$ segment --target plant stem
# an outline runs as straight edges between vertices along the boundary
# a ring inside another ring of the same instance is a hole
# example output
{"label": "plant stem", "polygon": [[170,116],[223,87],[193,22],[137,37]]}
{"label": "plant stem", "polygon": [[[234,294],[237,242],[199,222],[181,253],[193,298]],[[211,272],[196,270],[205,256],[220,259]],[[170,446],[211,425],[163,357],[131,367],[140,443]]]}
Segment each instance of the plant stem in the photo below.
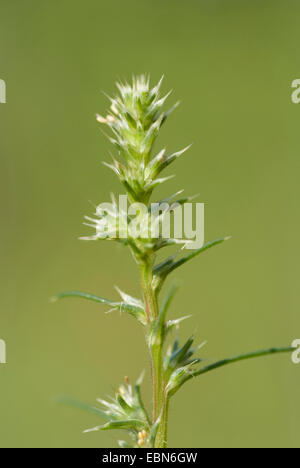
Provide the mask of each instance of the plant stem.
{"label": "plant stem", "polygon": [[158,303],[156,295],[153,289],[152,282],[153,277],[152,270],[152,258],[147,258],[142,261],[140,268],[142,285],[144,296],[146,311],[147,319],[148,323],[150,323],[157,318],[158,314]]}
{"label": "plant stem", "polygon": [[161,349],[157,346],[152,346],[150,350],[151,356],[152,373],[153,395],[153,423],[156,421],[159,415],[161,406],[162,382],[162,366]]}
{"label": "plant stem", "polygon": [[155,443],[155,447],[158,448],[167,448],[168,425],[169,406],[170,400],[167,395],[165,391],[164,392],[163,396],[162,409],[162,413],[161,422],[156,439]]}
{"label": "plant stem", "polygon": [[152,285],[153,276],[152,271],[152,257],[145,259],[141,264],[141,275],[148,325],[148,331],[146,336],[151,360],[152,381],[153,395],[153,423],[156,421],[160,413],[161,406],[162,384],[162,353],[160,340],[156,340],[151,333],[153,329],[153,325],[157,319],[158,315],[158,303],[156,295]]}

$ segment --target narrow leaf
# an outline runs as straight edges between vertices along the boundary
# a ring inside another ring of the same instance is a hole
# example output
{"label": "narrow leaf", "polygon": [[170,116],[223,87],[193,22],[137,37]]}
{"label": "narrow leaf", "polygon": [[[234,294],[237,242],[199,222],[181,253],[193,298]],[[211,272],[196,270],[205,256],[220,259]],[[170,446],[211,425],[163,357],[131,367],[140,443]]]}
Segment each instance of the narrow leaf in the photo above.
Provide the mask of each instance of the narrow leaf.
{"label": "narrow leaf", "polygon": [[179,151],[167,156],[164,160],[162,160],[160,164],[157,168],[155,172],[153,172],[152,177],[157,177],[158,173],[159,174],[173,162],[177,159],[188,150],[191,146],[191,145],[186,146],[183,150]]}
{"label": "narrow leaf", "polygon": [[176,256],[177,255],[170,257],[160,264],[156,265],[153,270],[153,274],[159,278],[156,282],[157,287],[160,287],[165,278],[172,272],[176,269],[183,265],[190,260],[197,256],[201,253],[217,245],[222,243],[231,237],[225,237],[209,242],[205,244],[200,248],[191,252],[179,260],[175,260]]}
{"label": "narrow leaf", "polygon": [[117,302],[113,301],[97,296],[88,293],[76,291],[71,291],[69,292],[64,292],[57,295],[53,300],[58,300],[63,298],[72,297],[78,297],[110,306],[113,309],[118,309],[121,311],[125,311],[132,315],[144,325],[146,324],[146,319],[144,309],[141,307],[123,302]]}
{"label": "narrow leaf", "polygon": [[143,309],[143,306],[142,301],[133,297],[119,289],[116,285],[115,288],[125,303],[134,307],[140,308]]}
{"label": "narrow leaf", "polygon": [[198,249],[192,252],[181,259],[173,263],[172,268],[171,266],[171,271],[173,271],[190,260],[197,256],[201,253],[215,246],[224,242],[225,241],[230,239],[230,237],[224,237],[226,238],[222,238],[206,243],[205,245]]}
{"label": "narrow leaf", "polygon": [[155,422],[152,426],[151,429],[150,434],[150,438],[151,446],[155,447],[154,446],[154,445],[156,437],[161,421],[161,415]]}
{"label": "narrow leaf", "polygon": [[147,411],[144,405],[141,395],[141,391],[140,387],[144,377],[144,372],[142,372],[141,376],[140,376],[135,385],[135,390],[139,405],[148,423],[149,425],[150,423],[150,419]]}
{"label": "narrow leaf", "polygon": [[171,390],[170,396],[177,392],[182,385],[186,382],[195,377],[206,373],[224,366],[240,361],[264,356],[274,354],[291,352],[296,348],[290,347],[282,347],[280,348],[271,348],[264,350],[256,351],[232,357],[218,361],[212,364],[202,368],[201,369],[186,373],[180,380],[180,383],[176,387]]}
{"label": "narrow leaf", "polygon": [[136,419],[128,419],[130,420],[110,421],[103,425],[99,426],[83,431],[85,433],[103,430],[119,429],[136,430],[145,429],[146,427],[145,423],[143,421]]}
{"label": "narrow leaf", "polygon": [[192,317],[192,315],[186,315],[188,316],[184,316],[177,319],[169,320],[167,323],[167,329],[168,331],[172,329],[173,327],[177,327],[181,322],[187,319]]}
{"label": "narrow leaf", "polygon": [[106,419],[108,418],[108,416],[104,411],[97,407],[81,401],[74,400],[68,397],[60,397],[57,401],[58,403],[71,406],[75,408],[81,409]]}
{"label": "narrow leaf", "polygon": [[159,185],[174,178],[175,176],[176,175],[173,175],[162,178],[159,178],[154,180],[149,183],[146,184],[146,189],[148,190],[152,190]]}
{"label": "narrow leaf", "polygon": [[179,365],[181,361],[183,361],[187,353],[190,349],[193,343],[194,339],[194,338],[192,335],[181,348],[177,350],[171,355],[170,360],[170,364],[173,366]]}
{"label": "narrow leaf", "polygon": [[163,325],[165,320],[166,314],[169,308],[173,298],[176,293],[178,289],[178,287],[177,285],[173,285],[166,296],[161,308],[158,319],[158,326],[160,329]]}

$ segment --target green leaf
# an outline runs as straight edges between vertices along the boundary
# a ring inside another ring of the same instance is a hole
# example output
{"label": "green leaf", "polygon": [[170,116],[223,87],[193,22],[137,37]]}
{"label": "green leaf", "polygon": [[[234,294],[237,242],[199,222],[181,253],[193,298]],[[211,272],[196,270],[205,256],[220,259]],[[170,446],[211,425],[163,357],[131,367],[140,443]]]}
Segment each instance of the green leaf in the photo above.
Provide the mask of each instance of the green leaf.
{"label": "green leaf", "polygon": [[179,100],[178,102],[177,102],[166,112],[165,112],[163,117],[162,124],[163,124],[171,113],[179,106],[180,102]]}
{"label": "green leaf", "polygon": [[153,180],[166,168],[174,161],[177,159],[188,150],[191,146],[190,144],[189,146],[188,146],[182,150],[174,153],[170,155],[166,155],[166,150],[164,149],[158,153],[158,155],[151,160],[145,171],[145,175],[147,179],[151,179]]}
{"label": "green leaf", "polygon": [[174,296],[178,288],[177,286],[173,286],[168,293],[160,309],[157,319],[153,321],[149,330],[148,335],[148,341],[151,347],[157,346],[155,347],[161,347],[165,339],[167,332],[167,327],[165,323],[165,319],[167,311]]}
{"label": "green leaf", "polygon": [[175,259],[177,256],[177,254],[174,255],[168,258],[161,263],[153,267],[153,274],[162,278],[163,277],[168,274],[166,273],[170,271],[171,271],[172,266],[174,263]]}
{"label": "green leaf", "polygon": [[190,353],[189,352],[192,345],[194,341],[194,337],[192,335],[186,342],[182,347],[178,349],[174,352],[172,354],[170,357],[170,361],[169,365],[173,368],[174,368],[180,365],[183,361],[189,357],[190,357]]}
{"label": "green leaf", "polygon": [[212,364],[197,370],[192,371],[188,368],[188,372],[183,372],[180,376],[175,385],[171,388],[169,392],[169,396],[174,395],[184,383],[190,380],[195,377],[206,373],[219,368],[239,361],[260,357],[273,354],[292,352],[296,348],[290,347],[283,347],[279,348],[271,348],[264,350],[256,351],[243,354],[224,359],[216,362]]}
{"label": "green leaf", "polygon": [[162,304],[158,318],[158,323],[159,327],[162,327],[164,323],[167,312],[174,297],[178,289],[178,287],[177,285],[173,285],[170,289],[164,300],[163,304]]}
{"label": "green leaf", "polygon": [[129,420],[110,421],[103,425],[99,426],[83,431],[85,433],[103,430],[119,429],[134,430],[138,431],[142,429],[146,429],[147,427],[143,421],[136,419],[127,419]]}
{"label": "green leaf", "polygon": [[173,329],[174,327],[178,327],[181,322],[187,319],[192,317],[192,315],[188,315],[179,318],[170,320],[166,323],[167,331],[169,331]]}
{"label": "green leaf", "polygon": [[143,371],[135,384],[135,390],[137,398],[140,408],[144,415],[146,420],[147,420],[148,424],[150,424],[150,419],[146,409],[142,400],[141,393],[141,385],[143,381],[144,377],[144,373]]}
{"label": "green leaf", "polygon": [[160,165],[159,170],[155,176],[159,173],[164,169],[170,165],[171,163],[177,159],[187,151],[191,146],[192,145],[189,145],[183,149],[172,154],[168,156],[162,161]]}
{"label": "green leaf", "polygon": [[159,264],[154,267],[153,272],[154,276],[156,277],[155,284],[158,289],[160,288],[163,282],[169,274],[175,270],[203,252],[217,245],[222,243],[231,237],[226,237],[224,238],[220,238],[205,244],[200,248],[191,252],[179,260],[174,260],[176,259],[176,255],[168,258],[163,262]]}
{"label": "green leaf", "polygon": [[84,402],[78,401],[68,397],[60,397],[57,401],[58,403],[71,406],[75,408],[84,410],[88,412],[96,415],[106,419],[108,418],[108,416],[104,411],[97,407]]}
{"label": "green leaf", "polygon": [[97,296],[88,293],[76,291],[72,291],[68,292],[63,292],[57,295],[53,300],[58,300],[64,298],[73,297],[77,297],[89,300],[95,302],[107,305],[116,310],[125,311],[131,315],[133,315],[138,321],[144,325],[146,325],[146,317],[144,309],[140,306],[129,304],[125,302],[119,302],[113,301]]}
{"label": "green leaf", "polygon": [[143,305],[142,301],[126,293],[121,290],[116,286],[115,287],[121,298],[127,305],[135,307],[143,310]]}
{"label": "green leaf", "polygon": [[172,179],[176,176],[173,175],[162,178],[154,179],[154,180],[146,184],[146,188],[148,191],[152,190],[163,183]]}
{"label": "green leaf", "polygon": [[117,396],[117,400],[122,409],[126,412],[130,412],[132,410],[131,405],[130,407],[127,403],[119,393]]}
{"label": "green leaf", "polygon": [[150,432],[150,442],[152,447],[154,447],[154,445],[156,437],[161,421],[161,415],[155,422],[152,426]]}

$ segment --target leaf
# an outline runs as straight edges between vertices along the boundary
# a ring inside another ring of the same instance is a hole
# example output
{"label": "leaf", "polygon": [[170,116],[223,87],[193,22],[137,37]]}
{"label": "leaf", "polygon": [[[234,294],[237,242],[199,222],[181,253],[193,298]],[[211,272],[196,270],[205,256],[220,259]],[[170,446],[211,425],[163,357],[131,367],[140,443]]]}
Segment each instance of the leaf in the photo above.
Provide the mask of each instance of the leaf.
{"label": "leaf", "polygon": [[125,303],[134,307],[140,308],[143,309],[143,305],[142,301],[133,297],[119,289],[116,285],[115,288]]}
{"label": "leaf", "polygon": [[159,321],[160,319],[161,323],[165,320],[166,314],[176,293],[178,290],[178,285],[173,285],[170,289],[163,302],[159,316]]}
{"label": "leaf", "polygon": [[166,155],[166,149],[161,150],[150,162],[146,168],[145,175],[146,179],[150,179],[154,180],[158,175],[174,161],[187,151],[191,146],[191,144],[185,148],[170,155]]}
{"label": "leaf", "polygon": [[122,396],[119,393],[117,396],[117,401],[121,407],[125,412],[128,412],[132,410],[131,406],[129,406]]}
{"label": "leaf", "polygon": [[[183,193],[184,191],[184,189],[183,189],[179,191],[166,198],[160,200],[155,203],[161,204],[164,203],[169,203],[173,200],[174,200],[175,197]],[[151,206],[150,208],[149,212],[151,210]]]}
{"label": "leaf", "polygon": [[150,437],[151,446],[154,447],[154,445],[156,437],[161,421],[161,416],[158,417],[158,418],[152,426],[151,428],[150,435],[149,439]]}
{"label": "leaf", "polygon": [[200,248],[191,252],[179,260],[175,260],[177,255],[168,258],[163,262],[157,265],[153,269],[153,274],[157,277],[155,283],[156,281],[156,287],[159,288],[167,276],[176,269],[183,265],[190,260],[197,256],[201,253],[217,245],[222,243],[231,237],[226,237],[224,238],[220,238],[205,244]]}
{"label": "leaf", "polygon": [[161,184],[174,178],[175,176],[176,175],[172,175],[163,178],[159,178],[152,181],[146,184],[146,188],[148,191],[152,190]]}
{"label": "leaf", "polygon": [[67,405],[90,412],[91,413],[106,419],[109,417],[107,415],[104,411],[97,407],[84,402],[78,401],[68,397],[60,397],[57,401],[58,403]]}
{"label": "leaf", "polygon": [[180,245],[184,247],[189,241],[171,238],[169,239],[165,239],[161,238],[163,239],[158,239],[158,240],[153,248],[156,252],[165,247],[177,245]]}
{"label": "leaf", "polygon": [[98,431],[103,430],[120,429],[133,430],[140,431],[138,430],[143,429],[147,428],[147,427],[143,421],[135,419],[128,420],[110,421],[107,423],[103,425],[99,426],[83,431],[85,433]]}
{"label": "leaf", "polygon": [[150,423],[150,419],[148,415],[147,411],[142,400],[141,394],[141,390],[140,388],[144,378],[144,373],[143,371],[135,384],[135,391],[138,401],[140,408],[144,414],[145,417],[148,423],[149,425]]}
{"label": "leaf", "polygon": [[178,288],[175,284],[170,290],[167,295],[160,309],[159,314],[156,320],[152,322],[151,326],[149,331],[148,340],[152,347],[156,346],[161,347],[165,339],[167,333],[167,329],[165,321],[166,314],[173,298]]}
{"label": "leaf", "polygon": [[181,259],[175,262],[172,266],[171,271],[172,271],[184,264],[188,261],[199,255],[201,253],[215,246],[224,242],[225,241],[230,239],[230,237],[224,237],[226,238],[222,238],[206,243],[205,245],[198,249],[192,252]]}
{"label": "leaf", "polygon": [[160,173],[183,154],[192,146],[190,145],[186,146],[183,150],[179,151],[160,159],[161,160],[155,162],[158,163],[151,174],[151,176],[153,179],[157,177]]}
{"label": "leaf", "polygon": [[104,161],[103,160],[102,164],[113,171],[119,178],[120,176],[121,175],[119,170],[117,166],[116,168],[116,165],[111,164]]}
{"label": "leaf", "polygon": [[110,306],[113,309],[117,309],[121,311],[125,311],[131,315],[133,315],[138,321],[144,325],[146,325],[146,317],[144,309],[140,306],[135,305],[124,302],[117,302],[113,301],[97,296],[88,293],[76,291],[72,291],[68,292],[63,292],[57,295],[53,300],[58,300],[63,298],[72,297],[78,297]]}
{"label": "leaf", "polygon": [[157,265],[153,268],[153,274],[157,276],[163,277],[164,273],[165,273],[170,270],[171,270],[172,266],[174,263],[174,261],[177,256],[177,254],[174,255],[170,257],[169,257],[161,263]]}
{"label": "leaf", "polygon": [[243,354],[224,359],[216,362],[212,364],[197,370],[191,371],[188,368],[188,372],[184,372],[180,374],[180,379],[177,379],[176,385],[169,389],[169,396],[174,395],[184,383],[192,379],[193,378],[219,368],[239,361],[260,357],[273,354],[281,353],[285,353],[294,351],[294,347],[282,347],[280,348],[271,348],[264,350],[256,351]]}
{"label": "leaf", "polygon": [[165,152],[166,154],[166,149],[164,148],[152,159],[148,165],[145,170],[145,177],[146,179],[150,177],[153,173],[153,169],[157,166],[158,166],[166,159]]}
{"label": "leaf", "polygon": [[189,352],[192,345],[194,341],[194,337],[192,335],[181,348],[177,350],[172,354],[170,358],[170,362],[174,368],[179,365],[181,365],[179,364],[187,358],[187,354],[189,358]]}
{"label": "leaf", "polygon": [[177,101],[167,112],[165,112],[163,117],[162,124],[163,124],[171,113],[179,106],[180,102],[181,101]]}
{"label": "leaf", "polygon": [[138,202],[139,200],[139,194],[135,192],[135,191],[130,184],[125,178],[121,178],[121,182],[125,188],[128,194],[131,199]]}
{"label": "leaf", "polygon": [[167,327],[167,331],[171,330],[172,328],[176,327],[183,321],[187,319],[192,317],[192,315],[186,315],[188,316],[184,316],[177,319],[173,319],[168,321],[166,325]]}

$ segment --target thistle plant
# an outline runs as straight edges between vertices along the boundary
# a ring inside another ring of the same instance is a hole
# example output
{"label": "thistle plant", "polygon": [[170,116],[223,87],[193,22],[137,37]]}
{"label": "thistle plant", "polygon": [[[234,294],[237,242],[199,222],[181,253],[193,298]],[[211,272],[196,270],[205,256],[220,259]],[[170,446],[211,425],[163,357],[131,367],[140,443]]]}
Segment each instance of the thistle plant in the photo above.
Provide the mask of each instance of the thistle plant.
{"label": "thistle plant", "polygon": [[[175,270],[207,250],[224,242],[228,237],[219,238],[211,242],[204,243],[201,248],[186,250],[189,239],[166,238],[159,232],[165,213],[158,212],[154,213],[150,210],[150,201],[155,189],[170,178],[161,176],[162,171],[183,155],[186,149],[170,154],[164,149],[153,155],[153,148],[161,127],[177,104],[167,111],[163,109],[169,93],[161,98],[161,81],[151,89],[148,76],[133,78],[132,84],[117,84],[119,94],[110,99],[110,107],[105,117],[97,115],[99,123],[108,127],[110,131],[108,138],[116,150],[111,163],[104,163],[117,175],[131,203],[138,203],[141,209],[132,214],[119,209],[114,198],[110,207],[97,206],[95,216],[85,218],[87,222],[95,231],[84,240],[114,240],[129,248],[139,270],[142,290],[141,298],[136,298],[119,290],[120,300],[115,301],[84,292],[67,292],[59,294],[56,298],[71,297],[79,297],[106,305],[111,309],[125,312],[133,316],[144,329],[145,339],[151,362],[152,390],[152,411],[149,415],[141,395],[142,375],[133,386],[126,377],[113,399],[98,400],[99,406],[79,405],[105,419],[105,423],[87,431],[118,429],[127,431],[128,441],[119,441],[120,447],[157,448],[167,447],[168,415],[170,400],[186,382],[215,369],[238,361],[274,353],[290,352],[292,347],[274,348],[240,355],[208,364],[198,355],[202,345],[195,346],[193,335],[181,343],[178,338],[178,331],[181,321],[188,317],[170,319],[166,318],[176,291],[174,286],[161,298],[163,287],[166,280]],[[157,263],[157,254],[160,250],[180,243],[177,255],[168,256],[162,263]],[[190,198],[176,194],[164,200],[169,205],[169,211],[188,202]],[[156,236],[149,227],[150,223],[155,226]],[[132,226],[139,227],[138,236]]]}

